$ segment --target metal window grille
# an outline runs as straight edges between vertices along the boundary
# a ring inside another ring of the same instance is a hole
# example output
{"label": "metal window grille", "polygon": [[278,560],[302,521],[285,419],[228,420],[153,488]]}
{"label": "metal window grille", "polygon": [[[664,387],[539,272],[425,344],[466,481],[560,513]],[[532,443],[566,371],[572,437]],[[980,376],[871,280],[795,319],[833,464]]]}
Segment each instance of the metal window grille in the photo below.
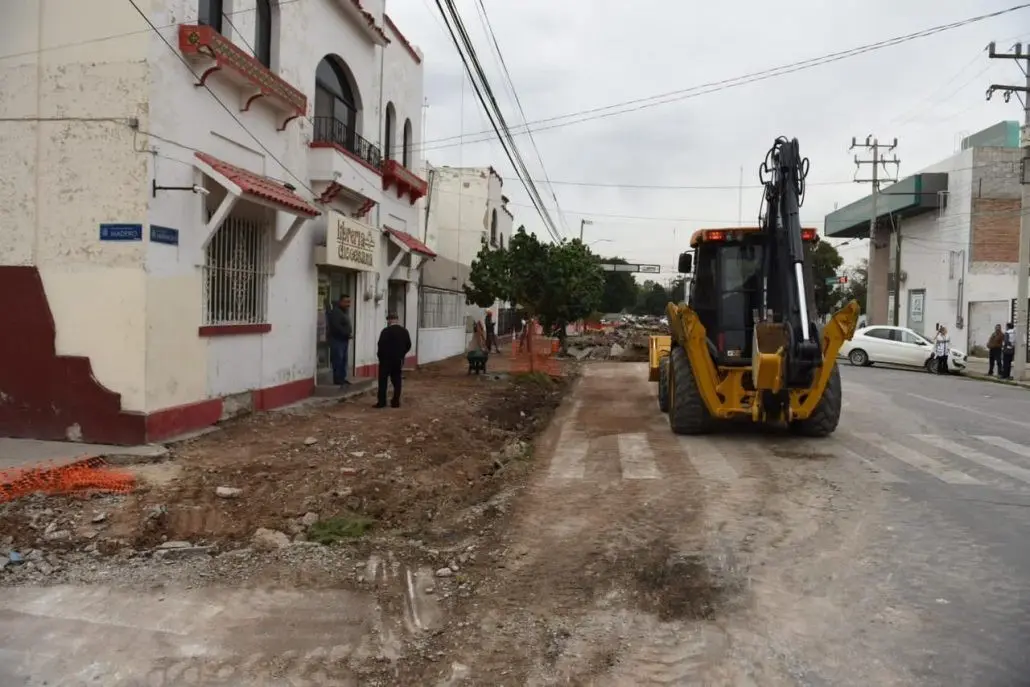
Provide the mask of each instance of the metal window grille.
{"label": "metal window grille", "polygon": [[213,236],[206,251],[204,270],[205,325],[234,324],[262,324],[267,322],[268,287],[270,276],[270,226],[267,222],[230,215]]}
{"label": "metal window grille", "polygon": [[420,314],[419,327],[424,328],[439,328],[463,326],[465,294],[436,290],[424,289],[420,305]]}

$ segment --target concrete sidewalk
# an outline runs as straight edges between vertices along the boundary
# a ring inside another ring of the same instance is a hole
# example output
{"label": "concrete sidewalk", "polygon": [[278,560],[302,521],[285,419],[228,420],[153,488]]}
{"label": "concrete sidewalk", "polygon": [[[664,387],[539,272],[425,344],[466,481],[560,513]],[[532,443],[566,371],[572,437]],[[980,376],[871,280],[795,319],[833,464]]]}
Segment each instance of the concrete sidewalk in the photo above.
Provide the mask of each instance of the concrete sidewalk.
{"label": "concrete sidewalk", "polygon": [[1015,381],[1000,380],[995,376],[990,378],[987,374],[989,369],[989,360],[985,358],[968,357],[967,360],[968,365],[967,374],[972,377],[982,378],[986,381],[992,381],[998,383],[1030,388],[1030,369],[1025,373],[1023,379]]}
{"label": "concrete sidewalk", "polygon": [[7,438],[0,437],[0,472],[23,469],[41,466],[57,467],[94,457],[102,457],[111,465],[124,465],[153,462],[162,460],[168,455],[168,449],[163,446],[154,444],[133,447],[39,440]]}

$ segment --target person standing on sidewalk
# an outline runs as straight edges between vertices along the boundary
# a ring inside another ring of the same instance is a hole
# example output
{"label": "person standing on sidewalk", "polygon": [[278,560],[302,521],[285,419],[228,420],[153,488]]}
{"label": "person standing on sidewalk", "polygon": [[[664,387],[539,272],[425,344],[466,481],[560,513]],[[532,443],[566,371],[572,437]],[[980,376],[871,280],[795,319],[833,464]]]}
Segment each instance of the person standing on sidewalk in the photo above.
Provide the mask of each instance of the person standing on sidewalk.
{"label": "person standing on sidewalk", "polygon": [[935,339],[936,370],[938,374],[948,374],[948,359],[950,352],[950,340],[948,336],[948,332],[946,326],[940,325]]}
{"label": "person standing on sidewalk", "polygon": [[1004,333],[1000,324],[996,324],[995,328],[988,340],[987,345],[989,356],[989,369],[988,376],[994,376],[996,366],[998,377],[1002,376],[1002,350],[1005,339]]}
{"label": "person standing on sidewalk", "polygon": [[330,354],[330,360],[334,384],[342,387],[351,384],[347,379],[347,370],[349,359],[349,343],[353,336],[353,330],[349,312],[351,305],[351,298],[345,294],[340,296],[338,302],[328,314],[328,335]]}
{"label": "person standing on sidewalk", "polygon": [[1002,350],[1001,379],[1010,380],[1012,379],[1011,373],[1012,365],[1015,353],[1015,334],[1013,322],[1006,323],[1006,328],[1004,335]]}
{"label": "person standing on sidewalk", "polygon": [[386,402],[387,382],[391,382],[393,389],[393,394],[390,406],[397,409],[400,405],[402,382],[402,372],[404,360],[407,354],[411,349],[411,340],[409,332],[399,323],[397,314],[392,312],[387,315],[387,325],[381,332],[378,343],[378,362],[379,366],[378,385],[378,398],[375,408],[385,408]]}
{"label": "person standing on sidewalk", "polygon": [[497,341],[496,330],[496,325],[493,319],[492,311],[488,310],[487,309],[485,317],[485,348],[488,353],[492,351],[500,352]]}

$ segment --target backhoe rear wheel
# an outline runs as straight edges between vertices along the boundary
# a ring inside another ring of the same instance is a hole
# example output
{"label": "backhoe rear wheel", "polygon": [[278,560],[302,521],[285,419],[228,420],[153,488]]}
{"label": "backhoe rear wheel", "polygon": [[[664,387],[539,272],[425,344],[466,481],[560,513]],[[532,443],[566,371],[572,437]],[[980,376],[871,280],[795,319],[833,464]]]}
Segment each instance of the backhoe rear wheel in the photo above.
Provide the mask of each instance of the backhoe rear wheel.
{"label": "backhoe rear wheel", "polygon": [[670,379],[669,381],[670,356],[667,355],[660,358],[659,365],[658,396],[658,405],[661,412],[666,414],[669,410],[670,400]]}
{"label": "backhoe rear wheel", "polygon": [[796,420],[791,423],[791,430],[802,436],[817,438],[826,437],[835,431],[839,423],[842,405],[842,385],[838,365],[835,365],[820,400],[813,413],[807,418],[803,420]]}
{"label": "backhoe rear wheel", "polygon": [[670,427],[674,433],[682,435],[702,434],[711,431],[714,421],[702,398],[688,357],[684,349],[678,345],[674,345],[669,357],[669,378],[671,383],[669,393],[670,404],[668,412]]}

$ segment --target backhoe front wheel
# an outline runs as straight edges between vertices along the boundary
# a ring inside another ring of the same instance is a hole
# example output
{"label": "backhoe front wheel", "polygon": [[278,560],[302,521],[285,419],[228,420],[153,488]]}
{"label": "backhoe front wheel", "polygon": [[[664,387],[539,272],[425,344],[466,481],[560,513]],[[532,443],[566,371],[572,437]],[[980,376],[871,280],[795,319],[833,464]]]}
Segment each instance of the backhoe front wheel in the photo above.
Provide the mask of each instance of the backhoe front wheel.
{"label": "backhoe front wheel", "polygon": [[675,343],[669,356],[669,372],[668,377],[670,381],[668,414],[670,427],[674,433],[682,435],[704,434],[712,430],[713,419],[701,396],[686,350]]}
{"label": "backhoe front wheel", "polygon": [[670,371],[670,356],[667,355],[660,358],[659,365],[658,396],[658,405],[661,412],[666,414],[669,410],[670,400]]}
{"label": "backhoe front wheel", "polygon": [[834,365],[831,375],[824,389],[823,394],[813,413],[806,419],[793,421],[790,426],[791,430],[802,436],[820,438],[828,436],[835,431],[839,423],[842,406],[842,385],[838,365]]}

